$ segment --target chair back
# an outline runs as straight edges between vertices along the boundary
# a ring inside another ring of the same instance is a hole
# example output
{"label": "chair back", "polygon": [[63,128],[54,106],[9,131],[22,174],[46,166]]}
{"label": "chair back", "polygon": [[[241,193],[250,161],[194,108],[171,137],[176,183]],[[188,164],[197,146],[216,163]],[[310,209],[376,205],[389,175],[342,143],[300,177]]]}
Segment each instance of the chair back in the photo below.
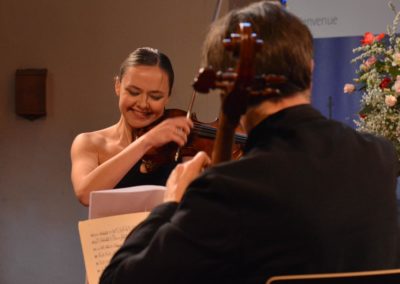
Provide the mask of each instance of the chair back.
{"label": "chair back", "polygon": [[367,271],[355,272],[337,273],[315,274],[292,275],[276,276],[271,277],[265,284],[332,284],[400,284],[400,269],[391,269],[389,270],[383,270]]}

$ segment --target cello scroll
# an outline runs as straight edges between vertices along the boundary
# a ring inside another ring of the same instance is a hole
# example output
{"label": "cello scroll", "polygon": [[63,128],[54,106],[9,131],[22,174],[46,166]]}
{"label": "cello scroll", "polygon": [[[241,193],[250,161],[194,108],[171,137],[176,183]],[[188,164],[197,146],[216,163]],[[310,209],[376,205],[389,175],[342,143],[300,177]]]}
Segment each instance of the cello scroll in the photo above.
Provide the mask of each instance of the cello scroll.
{"label": "cello scroll", "polygon": [[239,24],[237,33],[231,34],[230,38],[224,39],[223,44],[227,50],[233,52],[234,57],[238,57],[236,69],[230,68],[223,72],[221,71],[216,72],[210,67],[201,69],[199,74],[193,84],[193,88],[200,93],[207,93],[212,89],[217,89],[221,90],[221,109],[219,117],[220,124],[217,133],[212,156],[212,164],[216,164],[222,162],[231,160],[234,133],[241,115],[245,114],[250,97],[262,97],[274,94],[279,94],[279,90],[271,86],[285,82],[286,79],[282,76],[272,74],[262,75],[258,77],[255,76],[255,55],[262,47],[263,43],[252,30],[251,23],[243,22]]}

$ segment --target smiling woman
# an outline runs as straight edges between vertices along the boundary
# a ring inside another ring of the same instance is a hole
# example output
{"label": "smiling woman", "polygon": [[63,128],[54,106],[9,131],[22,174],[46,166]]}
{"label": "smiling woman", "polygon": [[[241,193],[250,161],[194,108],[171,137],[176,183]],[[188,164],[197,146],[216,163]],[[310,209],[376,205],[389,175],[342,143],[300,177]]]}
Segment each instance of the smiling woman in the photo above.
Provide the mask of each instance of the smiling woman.
{"label": "smiling woman", "polygon": [[169,99],[169,84],[166,79],[167,75],[162,69],[156,66],[138,66],[134,67],[129,67],[126,71],[125,75],[120,79],[116,79],[115,87],[116,93],[119,98],[119,108],[129,126],[135,129],[139,128],[143,128],[162,116],[165,106]]}
{"label": "smiling woman", "polygon": [[169,58],[164,54],[155,49],[146,47],[137,49],[128,56],[121,66],[119,74],[115,79],[115,92],[119,99],[119,108],[121,115],[119,121],[110,127],[92,132],[81,133],[74,139],[71,149],[71,159],[72,163],[71,178],[76,196],[83,205],[88,206],[90,192],[100,190],[147,184],[164,185],[170,173],[175,166],[175,162],[160,166],[157,170],[148,173],[141,159],[151,149],[160,147],[170,142],[174,142],[180,146],[184,146],[193,123],[185,117],[177,117],[164,120],[143,134],[141,130],[157,121],[163,116],[165,107],[169,100],[174,79],[174,73]]}

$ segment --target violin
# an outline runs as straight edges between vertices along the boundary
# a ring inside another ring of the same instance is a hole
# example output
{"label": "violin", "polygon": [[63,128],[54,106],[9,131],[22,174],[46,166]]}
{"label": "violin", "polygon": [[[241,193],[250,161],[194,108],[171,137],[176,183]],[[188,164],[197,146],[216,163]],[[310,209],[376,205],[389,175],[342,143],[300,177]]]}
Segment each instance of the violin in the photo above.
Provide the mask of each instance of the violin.
{"label": "violin", "polygon": [[[154,171],[160,166],[176,161],[181,161],[183,157],[193,157],[198,151],[203,151],[211,156],[214,146],[215,139],[219,123],[218,119],[209,123],[200,122],[197,118],[195,113],[191,113],[190,117],[193,122],[194,126],[189,135],[187,143],[183,147],[179,148],[177,144],[173,142],[168,143],[158,148],[154,148],[147,152],[142,158],[142,162],[148,172]],[[247,137],[244,130],[238,125],[234,137],[234,145],[232,148],[232,155],[233,159],[239,159],[243,154],[243,150]],[[150,130],[165,119],[181,116],[187,116],[187,112],[179,109],[165,109],[163,116],[148,126],[139,130],[137,134],[138,137]]]}

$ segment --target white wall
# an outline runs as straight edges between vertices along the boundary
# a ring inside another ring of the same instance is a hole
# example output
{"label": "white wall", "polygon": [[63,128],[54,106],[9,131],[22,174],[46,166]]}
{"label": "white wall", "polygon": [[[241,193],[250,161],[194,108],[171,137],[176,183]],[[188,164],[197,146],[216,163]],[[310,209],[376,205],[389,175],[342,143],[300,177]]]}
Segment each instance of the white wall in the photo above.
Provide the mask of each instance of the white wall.
{"label": "white wall", "polygon": [[[192,81],[200,65],[200,46],[207,27],[212,17],[216,2],[209,0],[120,0],[116,1],[106,0],[0,0],[0,205],[0,284],[29,283],[34,284],[53,283],[61,284],[84,283],[84,271],[77,227],[78,221],[86,218],[87,209],[80,205],[74,196],[70,181],[70,168],[69,151],[72,140],[78,133],[98,129],[113,124],[118,118],[117,100],[113,92],[113,76],[117,73],[120,63],[132,50],[140,46],[151,46],[159,48],[171,57],[176,71],[176,81],[171,106],[185,109],[189,102]],[[14,114],[14,71],[20,68],[48,68],[48,116],[31,122]],[[210,120],[216,115],[218,98],[199,98],[195,107],[200,117]],[[207,110],[198,112],[202,108]]]}
{"label": "white wall", "polygon": [[[362,35],[366,32],[379,33],[386,32],[387,25],[391,23],[394,13],[388,6],[389,0],[298,0],[288,0],[288,9],[302,19],[308,25],[315,38],[357,36]],[[400,9],[400,1],[391,1]]]}

